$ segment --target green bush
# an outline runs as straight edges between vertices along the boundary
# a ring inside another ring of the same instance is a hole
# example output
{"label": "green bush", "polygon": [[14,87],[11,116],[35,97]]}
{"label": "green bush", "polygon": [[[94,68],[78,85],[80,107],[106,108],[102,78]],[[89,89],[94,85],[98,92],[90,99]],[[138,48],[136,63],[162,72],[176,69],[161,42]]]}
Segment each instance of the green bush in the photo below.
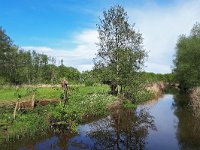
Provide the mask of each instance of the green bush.
{"label": "green bush", "polygon": [[177,48],[176,55],[174,62],[175,68],[174,67],[175,77],[176,79],[179,83],[182,90],[186,91],[191,88],[195,87],[200,86],[200,58],[200,24],[198,23],[194,25],[189,36],[184,35],[180,36],[179,41],[178,39],[176,50]]}
{"label": "green bush", "polygon": [[87,79],[85,82],[85,86],[92,86],[96,83],[95,80],[91,79]]}
{"label": "green bush", "polygon": [[0,78],[0,87],[1,87],[6,84],[6,82],[5,78],[1,77]]}
{"label": "green bush", "polygon": [[149,100],[150,100],[154,97],[154,93],[150,91],[146,90],[141,90],[143,91],[137,91],[134,95],[137,103],[143,102]]}
{"label": "green bush", "polygon": [[123,107],[127,109],[135,109],[137,106],[138,105],[134,104],[129,100],[124,100],[123,103]]}

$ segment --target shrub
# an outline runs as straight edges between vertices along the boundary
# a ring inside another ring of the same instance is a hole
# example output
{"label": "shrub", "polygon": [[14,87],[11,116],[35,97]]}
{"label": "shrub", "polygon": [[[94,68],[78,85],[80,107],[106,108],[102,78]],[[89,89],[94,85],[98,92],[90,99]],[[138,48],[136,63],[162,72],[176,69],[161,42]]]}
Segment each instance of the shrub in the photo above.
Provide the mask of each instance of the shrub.
{"label": "shrub", "polygon": [[85,82],[85,86],[92,86],[96,83],[94,79],[87,79]]}

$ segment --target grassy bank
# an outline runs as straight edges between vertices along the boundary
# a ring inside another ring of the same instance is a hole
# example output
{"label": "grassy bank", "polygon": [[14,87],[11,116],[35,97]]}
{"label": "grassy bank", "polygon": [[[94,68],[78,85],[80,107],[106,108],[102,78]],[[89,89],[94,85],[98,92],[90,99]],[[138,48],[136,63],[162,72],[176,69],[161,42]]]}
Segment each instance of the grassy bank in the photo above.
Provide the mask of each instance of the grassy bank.
{"label": "grassy bank", "polygon": [[[41,134],[51,127],[56,130],[60,127],[67,127],[64,129],[76,130],[77,125],[85,119],[90,116],[97,116],[104,115],[108,113],[108,112],[105,106],[113,102],[117,98],[114,96],[108,95],[109,86],[95,86],[84,87],[82,86],[74,88],[71,92],[71,96],[69,98],[66,106],[64,107],[63,103],[59,103],[52,105],[37,107],[33,110],[29,109],[17,111],[17,116],[15,120],[13,120],[13,107],[7,107],[7,105],[1,106],[0,111],[0,135],[1,141],[5,140],[5,139],[10,141],[13,139],[20,138],[29,135],[33,135],[39,131]],[[57,98],[59,99],[61,91],[56,89],[46,88],[39,88],[36,95],[38,99],[41,98]],[[15,89],[1,89],[0,93],[2,92],[1,98],[4,98],[3,102],[9,103],[15,101]],[[21,89],[24,95],[26,89]]]}
{"label": "grassy bank", "polygon": [[5,107],[1,107],[0,112],[1,113],[0,118],[0,142],[7,141],[11,141],[22,138],[22,137],[31,136],[35,134],[36,132],[40,132],[42,134],[44,130],[48,129],[49,123],[48,118],[49,113],[48,110],[50,110],[52,106],[38,107],[33,110],[28,110],[18,111],[17,116],[15,120],[13,120],[13,109],[3,106]]}
{"label": "grassy bank", "polygon": [[[41,134],[45,134],[46,131],[51,128],[53,130],[58,132],[63,130],[76,131],[78,125],[86,120],[91,117],[98,118],[96,117],[107,115],[109,114],[108,106],[115,106],[111,104],[121,104],[119,103],[114,103],[114,101],[121,100],[123,99],[123,105],[125,109],[131,109],[136,108],[136,104],[146,101],[153,98],[156,95],[151,91],[144,90],[136,93],[137,103],[132,103],[127,99],[126,99],[121,96],[115,96],[108,94],[110,90],[108,86],[104,85],[100,85],[96,86],[78,86],[72,87],[69,91],[69,98],[67,103],[64,107],[64,103],[58,103],[45,106],[38,106],[33,109],[26,109],[17,111],[17,115],[15,120],[13,120],[13,106],[7,105],[8,104],[16,101],[16,89],[14,88],[4,89],[6,88],[0,90],[0,137],[1,141],[5,140],[10,141],[24,137],[33,135],[39,132]],[[36,97],[37,100],[44,99],[59,99],[60,95],[62,92],[60,88],[51,88],[37,88]],[[17,92],[21,92],[22,97],[21,101],[30,100],[31,96],[27,95],[27,88],[22,88]]]}

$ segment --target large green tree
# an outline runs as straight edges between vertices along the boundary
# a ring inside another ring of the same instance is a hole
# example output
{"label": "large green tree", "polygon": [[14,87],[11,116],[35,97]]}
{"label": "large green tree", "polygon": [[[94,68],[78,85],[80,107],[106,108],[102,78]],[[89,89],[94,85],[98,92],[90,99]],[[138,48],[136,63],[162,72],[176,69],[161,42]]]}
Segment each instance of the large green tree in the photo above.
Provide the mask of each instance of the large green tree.
{"label": "large green tree", "polygon": [[116,86],[122,88],[116,88],[118,93],[124,91],[130,84],[131,86],[135,83],[137,76],[137,72],[141,70],[144,60],[146,53],[142,46],[143,39],[141,34],[135,31],[134,26],[129,24],[128,20],[128,16],[123,7],[118,5],[113,7],[108,10],[103,12],[103,16],[100,20],[100,22],[97,26],[99,35],[99,41],[98,45],[99,47],[97,56],[95,59],[95,68],[101,71],[104,79],[108,80],[111,84],[115,84]]}
{"label": "large green tree", "polygon": [[176,79],[179,83],[182,90],[187,90],[193,87],[200,86],[200,24],[198,23],[196,23],[193,27],[189,36],[183,35],[181,35],[177,43],[176,49],[176,53],[174,61],[174,63],[175,69],[174,67],[175,77]]}
{"label": "large green tree", "polygon": [[14,75],[18,74],[17,73],[18,62],[17,61],[18,54],[17,53],[18,49],[17,48],[13,43],[11,39],[6,33],[4,29],[0,28],[0,76],[9,82],[17,82],[16,77]]}

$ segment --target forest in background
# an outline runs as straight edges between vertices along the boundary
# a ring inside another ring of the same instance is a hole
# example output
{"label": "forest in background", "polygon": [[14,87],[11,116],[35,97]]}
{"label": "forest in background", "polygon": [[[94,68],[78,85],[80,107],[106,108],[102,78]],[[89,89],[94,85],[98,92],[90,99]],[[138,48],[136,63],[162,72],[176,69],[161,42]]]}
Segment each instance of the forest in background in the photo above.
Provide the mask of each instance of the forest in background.
{"label": "forest in background", "polygon": [[[69,82],[77,84],[78,83],[84,83],[87,85],[92,85],[96,83],[106,83],[106,78],[103,71],[100,72],[95,69],[88,71],[84,71],[81,73],[78,69],[69,66],[65,66],[63,60],[57,60],[53,57],[38,53],[36,51],[32,50],[27,51],[22,49],[18,46],[14,44],[11,38],[7,35],[5,30],[1,26],[0,31],[0,86],[6,85],[10,85],[33,84],[58,84],[64,76]],[[172,81],[173,75],[171,74],[159,74],[142,72],[145,78],[151,81]],[[61,62],[59,66],[57,65],[56,60]]]}

